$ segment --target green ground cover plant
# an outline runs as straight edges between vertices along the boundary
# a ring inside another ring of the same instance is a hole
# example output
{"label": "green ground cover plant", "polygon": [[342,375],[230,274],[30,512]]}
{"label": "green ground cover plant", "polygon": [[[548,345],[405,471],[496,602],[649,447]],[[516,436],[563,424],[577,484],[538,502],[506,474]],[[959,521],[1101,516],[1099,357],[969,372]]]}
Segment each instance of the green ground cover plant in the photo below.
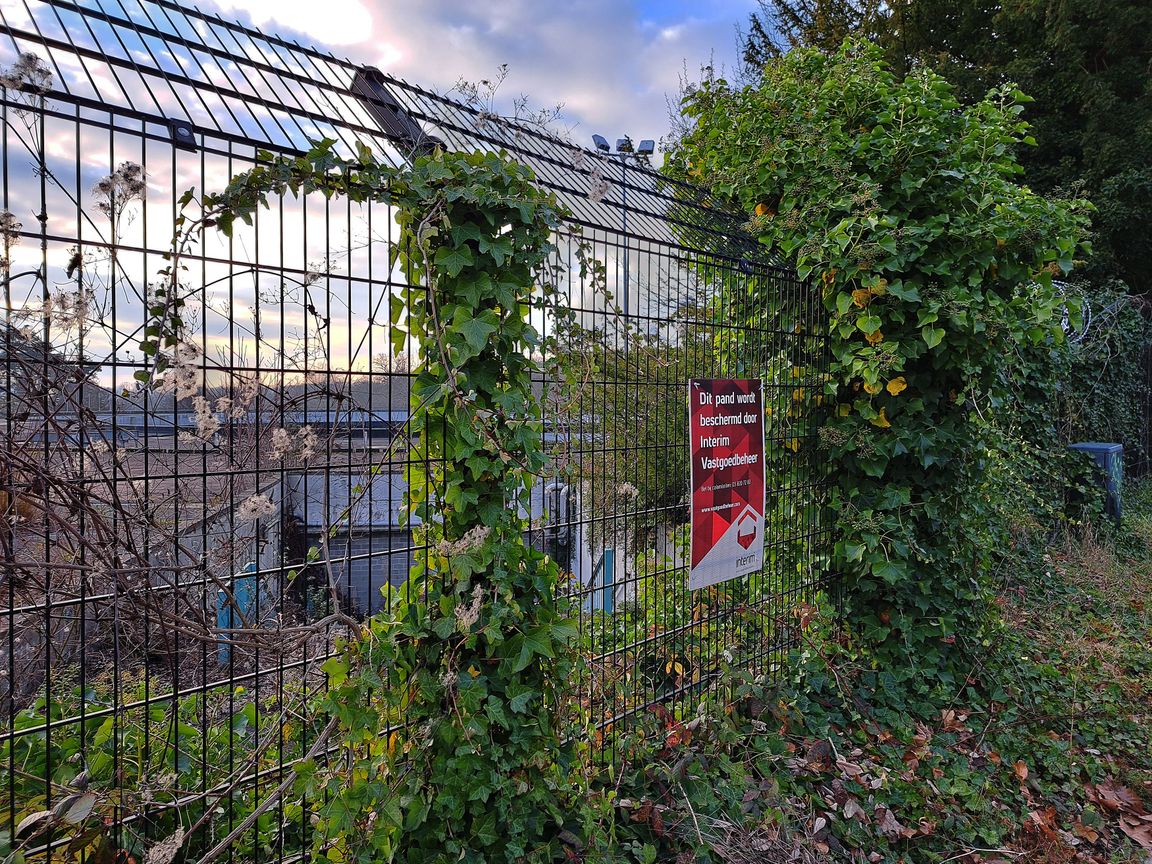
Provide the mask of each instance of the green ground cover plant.
{"label": "green ground cover plant", "polygon": [[[15,864],[40,857],[23,852],[49,829],[61,845],[53,853],[61,860],[114,861],[141,860],[158,841],[184,831],[183,854],[193,860],[209,850],[212,834],[191,830],[197,824],[229,825],[246,819],[271,789],[281,760],[291,761],[304,755],[303,743],[317,731],[300,717],[258,723],[259,713],[272,714],[278,698],[258,697],[244,688],[223,686],[179,698],[150,699],[142,676],[123,672],[118,683],[105,676],[84,689],[61,687],[50,703],[41,697],[17,714],[12,728],[27,731],[0,749],[3,770],[0,774],[6,792],[4,806],[12,801],[20,841],[0,831],[0,859]],[[292,805],[254,820],[253,830],[237,840],[236,854],[257,857],[270,855],[278,846],[298,844],[303,835],[299,806]],[[116,817],[132,816],[113,833],[107,828]],[[240,777],[262,777],[262,781],[238,783]],[[45,720],[58,724],[45,731]]]}
{"label": "green ground cover plant", "polygon": [[786,681],[776,688],[729,669],[726,688],[711,690],[693,716],[673,716],[659,708],[614,743],[628,755],[612,786],[620,848],[639,850],[636,860],[946,862],[1145,862],[1152,846],[1152,662],[1147,651],[1152,629],[1147,601],[1152,573],[1152,486],[1144,484],[1130,491],[1125,526],[1110,535],[1090,526],[1070,530],[1048,546],[1045,533],[1022,525],[1002,559],[995,599],[1004,621],[992,646],[967,668],[952,694],[916,695],[897,676],[873,669],[834,623],[818,616],[805,629],[805,645],[790,656]]}

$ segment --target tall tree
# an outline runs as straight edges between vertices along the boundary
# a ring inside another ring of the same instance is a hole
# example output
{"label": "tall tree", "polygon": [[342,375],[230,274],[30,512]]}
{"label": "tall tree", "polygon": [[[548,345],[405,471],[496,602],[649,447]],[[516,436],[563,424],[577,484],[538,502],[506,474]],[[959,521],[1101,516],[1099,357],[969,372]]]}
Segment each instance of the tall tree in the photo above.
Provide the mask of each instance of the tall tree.
{"label": "tall tree", "polygon": [[875,39],[885,29],[877,25],[889,14],[889,4],[876,0],[759,0],[761,11],[750,16],[748,33],[743,34],[743,58],[748,67],[761,68],[770,59],[797,47],[814,47],[825,53],[834,53],[847,36],[854,35]]}
{"label": "tall tree", "polygon": [[[1146,0],[1017,0],[1001,4],[990,0],[909,0],[903,51],[912,61],[932,65],[953,81],[968,99],[979,98],[991,87],[1012,79],[1036,100],[1025,109],[1038,145],[1020,153],[1028,183],[1046,193],[1078,186],[1099,209],[1094,219],[1095,243],[1092,269],[1097,277],[1120,277],[1137,293],[1152,291],[1152,222],[1146,214],[1152,195],[1152,7]],[[890,54],[898,47],[889,43]]]}
{"label": "tall tree", "polygon": [[1144,0],[895,0],[873,10],[866,0],[761,0],[762,10],[746,37],[749,61],[772,46],[779,50],[802,44],[830,53],[845,31],[870,38],[882,46],[892,68],[899,72],[926,65],[947,76],[965,101],[975,102],[996,86],[1012,80],[1036,100],[1025,108],[1036,143],[1019,154],[1028,184],[1044,193],[1076,189],[1097,205],[1093,260],[1089,272],[1101,281],[1120,277],[1136,293],[1152,292],[1152,221],[1146,215],[1152,197],[1152,4]]}

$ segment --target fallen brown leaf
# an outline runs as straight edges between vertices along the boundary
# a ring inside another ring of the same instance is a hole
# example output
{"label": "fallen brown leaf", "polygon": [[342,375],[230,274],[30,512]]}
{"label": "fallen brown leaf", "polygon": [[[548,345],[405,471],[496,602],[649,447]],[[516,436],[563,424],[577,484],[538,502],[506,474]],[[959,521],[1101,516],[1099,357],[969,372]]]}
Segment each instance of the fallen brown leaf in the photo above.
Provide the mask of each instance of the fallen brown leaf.
{"label": "fallen brown leaf", "polygon": [[969,731],[962,721],[966,718],[967,715],[958,715],[953,709],[946,709],[941,712],[942,727],[944,731],[951,732],[965,732]]}
{"label": "fallen brown leaf", "polygon": [[882,834],[890,839],[895,839],[906,835],[903,833],[907,830],[896,818],[892,811],[882,805],[876,807],[874,813],[874,818]]}
{"label": "fallen brown leaf", "polygon": [[1106,780],[1099,784],[1085,784],[1085,790],[1091,800],[1110,811],[1131,813],[1137,815],[1143,815],[1147,812],[1142,801],[1136,794],[1126,787],[1118,784],[1113,780]]}
{"label": "fallen brown leaf", "polygon": [[1022,783],[1027,780],[1029,773],[1028,765],[1022,760],[1018,760],[1014,765],[1013,771],[1018,780]]}
{"label": "fallen brown leaf", "polygon": [[831,745],[827,740],[817,740],[810,746],[805,756],[805,761],[811,770],[822,773],[832,770],[833,764],[833,753]]}
{"label": "fallen brown leaf", "polygon": [[648,822],[651,816],[653,809],[653,803],[650,801],[645,801],[632,813],[630,818],[635,822]]}
{"label": "fallen brown leaf", "polygon": [[842,759],[837,762],[837,766],[840,771],[842,776],[847,779],[854,779],[862,774],[864,769],[859,765]]}
{"label": "fallen brown leaf", "polygon": [[1152,815],[1141,815],[1127,814],[1121,817],[1119,824],[1120,829],[1141,848],[1152,851]]}
{"label": "fallen brown leaf", "polygon": [[1072,826],[1073,833],[1080,838],[1093,843],[1099,839],[1100,835],[1094,828],[1085,825],[1078,820]]}
{"label": "fallen brown leaf", "polygon": [[651,815],[649,822],[654,834],[658,837],[664,836],[665,832],[665,826],[663,817],[660,811],[654,809]]}

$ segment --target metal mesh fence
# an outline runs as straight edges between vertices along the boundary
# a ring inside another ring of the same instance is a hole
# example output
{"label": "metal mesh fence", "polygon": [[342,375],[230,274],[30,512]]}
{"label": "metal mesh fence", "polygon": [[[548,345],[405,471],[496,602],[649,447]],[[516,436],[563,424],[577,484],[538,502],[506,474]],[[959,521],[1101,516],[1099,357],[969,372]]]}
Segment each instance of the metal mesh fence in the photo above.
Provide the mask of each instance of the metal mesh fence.
{"label": "metal mesh fence", "polygon": [[[666,244],[645,243],[608,234],[591,242],[595,259],[617,263],[622,274],[627,254],[631,297],[608,310],[573,295],[569,305],[588,322],[569,355],[584,362],[575,387],[562,393],[568,413],[560,416],[568,434],[556,443],[556,471],[569,495],[569,520],[561,520],[561,559],[571,547],[573,587],[587,644],[589,672],[583,696],[599,725],[611,726],[658,702],[684,703],[730,666],[746,665],[763,674],[773,673],[798,635],[796,615],[817,601],[828,535],[819,486],[802,480],[801,466],[816,454],[817,419],[791,397],[803,389],[823,386],[823,340],[811,335],[819,313],[811,293],[781,270],[760,263]],[[789,409],[768,417],[766,454],[768,469],[766,567],[754,575],[697,591],[687,590],[689,501],[688,394],[689,378],[760,377],[769,407],[788,403]],[[788,311],[787,320],[769,319],[764,302],[771,295]]]}
{"label": "metal mesh fence", "polygon": [[1145,345],[1140,360],[1143,373],[1143,392],[1140,401],[1140,436],[1135,448],[1135,453],[1130,456],[1126,455],[1126,468],[1133,478],[1147,477],[1152,471],[1152,346]]}
{"label": "metal mesh fence", "polygon": [[[692,377],[760,377],[773,405],[824,381],[818,298],[742,233],[741,218],[634,162],[590,153],[542,131],[166,0],[84,3],[7,3],[0,24],[1,230],[4,310],[0,328],[0,556],[0,852],[19,846],[40,858],[128,860],[182,829],[190,859],[226,840],[229,858],[284,861],[306,848],[308,804],[286,795],[264,813],[257,804],[286,781],[319,733],[311,706],[325,685],[324,663],[352,620],[385,608],[384,585],[400,586],[421,550],[400,514],[408,455],[403,436],[414,348],[389,346],[389,307],[405,286],[388,253],[397,232],[390,207],[312,197],[279,199],[231,239],[205,229],[177,260],[170,255],[184,191],[218,191],[267,152],[292,155],[327,137],[345,154],[360,141],[397,166],[411,153],[410,123],[455,149],[502,148],[531,166],[572,215],[556,239],[555,272],[578,326],[566,347],[576,375],[540,381],[552,467],[533,489],[531,539],[565,564],[588,671],[572,688],[602,730],[657,702],[683,705],[732,663],[771,675],[798,637],[798,616],[821,595],[828,533],[819,486],[797,482],[798,466],[816,457],[817,416],[798,403],[769,422],[769,524],[764,571],[695,593],[686,591],[687,380]],[[156,360],[142,349],[169,267],[184,288],[184,341],[164,349],[170,365],[157,380],[140,380]]]}

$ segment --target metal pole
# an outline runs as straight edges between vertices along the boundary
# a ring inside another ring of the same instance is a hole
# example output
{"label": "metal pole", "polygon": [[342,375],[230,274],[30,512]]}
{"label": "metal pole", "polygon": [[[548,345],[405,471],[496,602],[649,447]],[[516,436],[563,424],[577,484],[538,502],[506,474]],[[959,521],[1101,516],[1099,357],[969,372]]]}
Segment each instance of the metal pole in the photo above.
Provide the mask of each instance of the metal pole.
{"label": "metal pole", "polygon": [[623,211],[622,239],[623,247],[623,313],[627,317],[629,313],[629,246],[627,218],[628,214],[627,181],[627,168],[628,154],[620,154],[622,169],[622,189]]}

